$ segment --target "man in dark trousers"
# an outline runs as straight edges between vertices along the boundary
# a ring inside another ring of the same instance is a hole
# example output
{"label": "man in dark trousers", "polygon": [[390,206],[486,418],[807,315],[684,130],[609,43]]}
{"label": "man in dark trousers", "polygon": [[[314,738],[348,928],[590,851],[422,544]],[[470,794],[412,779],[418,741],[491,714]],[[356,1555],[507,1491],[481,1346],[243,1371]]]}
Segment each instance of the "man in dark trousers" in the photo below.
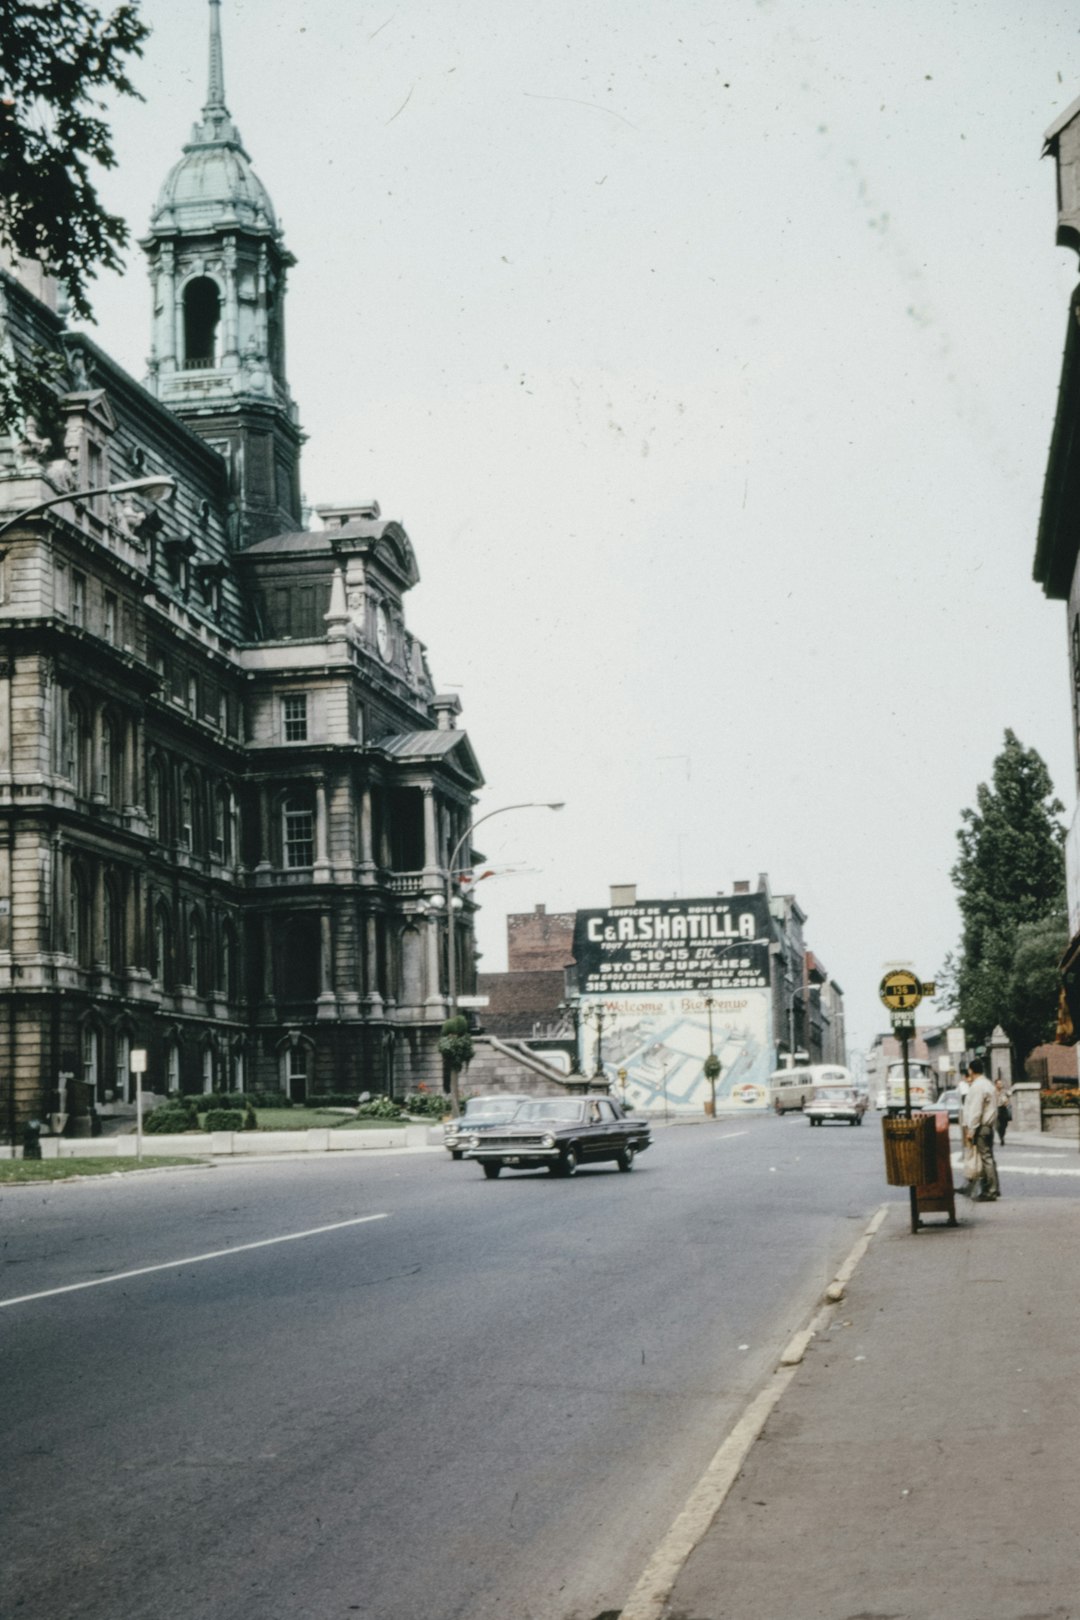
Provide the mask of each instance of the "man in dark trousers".
{"label": "man in dark trousers", "polygon": [[962,1123],[965,1142],[973,1142],[980,1156],[982,1190],[977,1196],[977,1201],[995,1201],[1000,1195],[997,1169],[993,1151],[994,1131],[997,1118],[998,1098],[994,1087],[985,1075],[982,1060],[975,1058],[969,1066],[970,1085],[963,1103]]}

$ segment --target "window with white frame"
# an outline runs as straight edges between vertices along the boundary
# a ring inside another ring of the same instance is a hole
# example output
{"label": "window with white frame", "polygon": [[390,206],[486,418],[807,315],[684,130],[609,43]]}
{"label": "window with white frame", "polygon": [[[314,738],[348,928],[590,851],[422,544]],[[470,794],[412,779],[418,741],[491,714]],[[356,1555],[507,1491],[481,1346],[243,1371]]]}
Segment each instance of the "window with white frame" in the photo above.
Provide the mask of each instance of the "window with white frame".
{"label": "window with white frame", "polygon": [[79,626],[84,626],[86,622],[86,593],[87,585],[86,576],[80,572],[73,570],[71,582],[72,586],[71,597],[70,615],[72,623]]}
{"label": "window with white frame", "polygon": [[308,737],[308,718],[307,695],[302,693],[292,693],[284,696],[282,701],[284,740],[288,742],[306,741]]}
{"label": "window with white frame", "polygon": [[307,1101],[307,1094],[309,1067],[309,1049],[302,1040],[295,1045],[290,1044],[285,1048],[283,1067],[283,1088],[286,1094],[295,1104]]}
{"label": "window with white frame", "polygon": [[103,637],[109,643],[115,645],[117,637],[117,596],[111,592],[105,592],[103,602]]}
{"label": "window with white frame", "polygon": [[314,815],[311,806],[305,799],[295,795],[285,798],[283,805],[283,831],[284,863],[287,868],[300,868],[311,867],[314,863]]}
{"label": "window with white frame", "polygon": [[167,1051],[167,1083],[169,1093],[178,1093],[180,1089],[180,1054],[178,1044],[174,1041],[169,1044]]}
{"label": "window with white frame", "polygon": [[190,774],[185,772],[182,782],[181,797],[181,842],[183,847],[190,850],[194,847],[195,798],[193,781]]}
{"label": "window with white frame", "polygon": [[117,1032],[115,1043],[114,1087],[117,1100],[124,1102],[129,1101],[130,1071],[130,1036],[123,1032]]}
{"label": "window with white frame", "polygon": [[213,1093],[214,1086],[214,1056],[212,1047],[208,1044],[203,1048],[202,1061],[202,1089],[205,1094]]}
{"label": "window with white frame", "polygon": [[92,1026],[86,1025],[83,1030],[82,1047],[82,1078],[90,1096],[96,1098],[97,1093],[99,1048],[98,1033]]}

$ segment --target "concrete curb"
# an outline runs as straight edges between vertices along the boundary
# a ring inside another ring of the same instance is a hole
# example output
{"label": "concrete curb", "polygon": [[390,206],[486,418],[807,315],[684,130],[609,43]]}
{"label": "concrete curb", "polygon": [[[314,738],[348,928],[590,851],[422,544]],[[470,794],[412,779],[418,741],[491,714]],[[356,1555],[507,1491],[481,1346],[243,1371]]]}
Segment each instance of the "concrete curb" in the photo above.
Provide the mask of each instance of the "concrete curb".
{"label": "concrete curb", "polygon": [[[779,1366],[725,1439],[691,1493],[683,1509],[652,1556],[620,1613],[620,1620],[660,1620],[683,1567],[719,1512],[751,1449],[795,1375],[795,1370],[815,1334],[827,1324],[833,1311],[831,1302],[820,1306],[807,1327],[795,1335],[781,1354]],[[841,1266],[831,1287],[843,1290],[887,1216],[890,1205],[879,1208]]]}

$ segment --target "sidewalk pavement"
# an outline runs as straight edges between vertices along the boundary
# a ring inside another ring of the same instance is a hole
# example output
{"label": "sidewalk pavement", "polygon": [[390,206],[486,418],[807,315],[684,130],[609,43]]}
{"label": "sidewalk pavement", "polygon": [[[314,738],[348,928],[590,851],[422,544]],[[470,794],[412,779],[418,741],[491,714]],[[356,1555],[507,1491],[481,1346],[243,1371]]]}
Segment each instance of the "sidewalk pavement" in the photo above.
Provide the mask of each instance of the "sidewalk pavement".
{"label": "sidewalk pavement", "polygon": [[688,1559],[662,1612],[664,1620],[1080,1620],[1077,1498],[1080,1452],[1080,1200],[1010,1195],[1009,1143],[998,1158],[1004,1172],[1002,1201],[986,1206],[957,1198],[958,1230],[934,1214],[919,1234],[910,1233],[906,1195],[895,1201],[829,1319],[812,1341],[711,1525]]}

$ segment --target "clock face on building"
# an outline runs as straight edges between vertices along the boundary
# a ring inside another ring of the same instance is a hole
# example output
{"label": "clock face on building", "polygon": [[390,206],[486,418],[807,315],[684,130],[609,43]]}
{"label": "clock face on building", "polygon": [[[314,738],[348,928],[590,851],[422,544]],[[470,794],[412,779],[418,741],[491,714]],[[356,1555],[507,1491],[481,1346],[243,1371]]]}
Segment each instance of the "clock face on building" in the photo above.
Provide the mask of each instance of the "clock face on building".
{"label": "clock face on building", "polygon": [[389,662],[391,655],[391,626],[388,612],[384,603],[379,603],[376,612],[376,640],[379,653],[383,660]]}

